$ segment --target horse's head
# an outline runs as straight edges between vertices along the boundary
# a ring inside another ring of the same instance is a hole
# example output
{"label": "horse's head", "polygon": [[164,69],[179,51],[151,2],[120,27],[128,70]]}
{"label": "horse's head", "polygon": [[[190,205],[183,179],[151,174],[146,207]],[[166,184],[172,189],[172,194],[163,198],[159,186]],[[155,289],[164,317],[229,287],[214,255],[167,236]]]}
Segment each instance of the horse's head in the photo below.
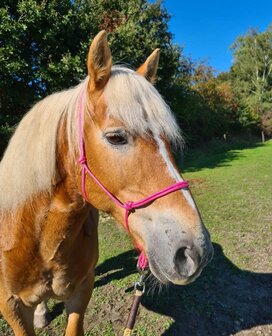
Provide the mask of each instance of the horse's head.
{"label": "horse's head", "polygon": [[[179,134],[177,125],[168,107],[152,84],[155,78],[158,62],[158,50],[154,51],[136,72],[122,67],[112,67],[112,59],[105,32],[100,32],[93,41],[90,48],[87,63],[89,76],[88,85],[88,111],[84,116],[84,138],[87,160],[89,168],[103,185],[122,202],[139,200],[182,180],[177,170],[170,148],[170,142],[179,140]],[[208,233],[203,224],[197,208],[190,192],[186,188],[171,193],[144,206],[130,213],[129,220],[129,230],[132,237],[143,250],[148,257],[150,268],[154,275],[165,283],[185,284],[195,279],[210,259],[212,254],[212,247]],[[97,208],[111,213],[125,227],[124,209],[114,203],[91,178],[86,177],[86,193],[90,202]]]}

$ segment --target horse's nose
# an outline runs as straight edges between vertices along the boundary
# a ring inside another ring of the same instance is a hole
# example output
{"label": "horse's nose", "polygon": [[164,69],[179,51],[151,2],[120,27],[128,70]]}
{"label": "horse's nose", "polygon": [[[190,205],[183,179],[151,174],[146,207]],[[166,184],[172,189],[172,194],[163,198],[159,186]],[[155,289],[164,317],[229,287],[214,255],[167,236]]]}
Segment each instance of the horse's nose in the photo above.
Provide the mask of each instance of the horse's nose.
{"label": "horse's nose", "polygon": [[175,269],[178,274],[182,277],[187,278],[191,276],[195,273],[198,268],[201,259],[199,254],[197,250],[194,246],[191,246],[185,242],[184,242],[182,247],[178,249],[174,258]]}

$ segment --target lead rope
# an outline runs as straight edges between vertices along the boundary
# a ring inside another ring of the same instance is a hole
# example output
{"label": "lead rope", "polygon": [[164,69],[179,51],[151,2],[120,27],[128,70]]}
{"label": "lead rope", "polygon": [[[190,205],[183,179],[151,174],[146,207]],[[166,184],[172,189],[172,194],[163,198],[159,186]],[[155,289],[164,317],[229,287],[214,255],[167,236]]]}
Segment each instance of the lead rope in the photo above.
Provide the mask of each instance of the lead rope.
{"label": "lead rope", "polygon": [[135,284],[134,286],[135,292],[132,304],[123,335],[124,336],[131,336],[133,332],[133,330],[135,323],[142,296],[145,292],[145,281],[149,273],[149,269],[147,267],[144,269],[140,268],[138,262],[138,265],[139,279]]}

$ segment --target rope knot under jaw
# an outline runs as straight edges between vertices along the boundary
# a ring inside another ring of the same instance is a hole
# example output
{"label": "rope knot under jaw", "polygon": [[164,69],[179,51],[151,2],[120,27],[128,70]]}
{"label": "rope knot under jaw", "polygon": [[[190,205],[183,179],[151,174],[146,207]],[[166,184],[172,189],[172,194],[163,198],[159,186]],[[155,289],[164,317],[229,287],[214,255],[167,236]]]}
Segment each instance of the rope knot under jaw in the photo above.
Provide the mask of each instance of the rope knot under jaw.
{"label": "rope knot under jaw", "polygon": [[134,202],[130,201],[126,202],[124,205],[124,209],[125,207],[126,211],[130,212],[135,209],[134,204]]}
{"label": "rope knot under jaw", "polygon": [[79,158],[78,162],[82,165],[86,164],[87,162],[87,158],[84,156],[83,156]]}

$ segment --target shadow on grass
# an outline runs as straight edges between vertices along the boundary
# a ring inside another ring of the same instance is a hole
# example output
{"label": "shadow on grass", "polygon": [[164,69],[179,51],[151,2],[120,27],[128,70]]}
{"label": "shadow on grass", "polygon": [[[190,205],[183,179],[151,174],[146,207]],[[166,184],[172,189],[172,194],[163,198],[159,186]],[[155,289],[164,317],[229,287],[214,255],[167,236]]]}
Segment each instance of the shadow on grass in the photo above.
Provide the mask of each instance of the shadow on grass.
{"label": "shadow on grass", "polygon": [[113,280],[119,280],[125,277],[137,272],[135,265],[136,265],[137,261],[137,255],[135,250],[130,250],[116,257],[109,258],[104,262],[96,267],[95,273],[99,276],[104,275],[98,280],[96,280],[94,286],[99,287],[103,286],[109,283]]}
{"label": "shadow on grass", "polygon": [[[143,298],[142,303],[146,308],[157,313],[172,317],[173,321],[172,325],[161,335],[168,336],[209,336],[230,335],[241,330],[246,330],[259,325],[271,324],[272,274],[255,273],[239,269],[225,256],[220,245],[214,243],[215,255],[213,261],[208,265],[201,276],[192,284],[185,287],[175,286],[171,286],[158,292],[150,290]],[[130,251],[110,259],[98,266],[97,271],[100,275],[105,274],[103,279],[96,283],[96,286],[102,286],[114,279],[119,279],[133,273],[135,270],[134,252]]]}
{"label": "shadow on grass", "polygon": [[240,150],[246,149],[255,148],[263,145],[257,142],[246,142],[241,140],[239,141],[225,143],[218,141],[211,142],[194,149],[185,149],[183,158],[179,160],[179,165],[182,169],[183,172],[192,172],[200,170],[206,168],[213,168],[230,165],[230,162],[243,156]]}
{"label": "shadow on grass", "polygon": [[64,304],[63,302],[59,302],[55,304],[50,312],[50,316],[51,320],[53,320],[60,315],[63,314],[64,308]]}

